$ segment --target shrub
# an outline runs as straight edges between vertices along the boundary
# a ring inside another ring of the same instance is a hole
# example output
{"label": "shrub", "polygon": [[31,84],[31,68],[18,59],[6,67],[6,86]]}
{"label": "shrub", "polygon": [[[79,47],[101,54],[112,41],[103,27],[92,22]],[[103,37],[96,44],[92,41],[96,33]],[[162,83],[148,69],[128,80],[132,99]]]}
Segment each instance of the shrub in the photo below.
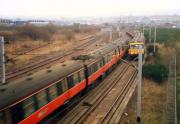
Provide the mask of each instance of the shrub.
{"label": "shrub", "polygon": [[[154,46],[153,45],[149,45],[147,48],[147,52],[149,53],[153,53],[154,51]],[[158,52],[158,48],[159,47],[155,46],[156,48],[156,52]]]}
{"label": "shrub", "polygon": [[0,36],[3,36],[6,43],[8,43],[12,41],[15,41],[17,39],[14,37],[14,33],[10,31],[0,31]]}
{"label": "shrub", "polygon": [[163,80],[167,79],[168,74],[168,70],[167,69],[164,65],[160,64],[147,64],[149,65],[144,65],[143,68],[143,77],[149,78],[154,80],[155,81],[160,84]]}
{"label": "shrub", "polygon": [[65,30],[61,33],[65,36],[66,40],[70,40],[69,41],[75,38],[74,33],[70,30]]}
{"label": "shrub", "polygon": [[46,30],[52,34],[56,33],[57,32],[59,27],[56,26],[52,24],[50,24],[48,25],[40,28],[44,28],[44,30]]}
{"label": "shrub", "polygon": [[29,38],[33,40],[40,40],[47,41],[51,40],[51,33],[47,30],[43,29],[45,28],[39,27],[38,27],[30,25],[27,25],[23,27],[22,28],[18,34],[19,36],[23,36]]}
{"label": "shrub", "polygon": [[32,25],[24,25],[22,26],[12,26],[6,27],[8,26],[4,27],[6,26],[0,26],[0,35],[5,37],[5,41],[9,42],[14,41],[21,41],[29,39],[34,40],[38,40],[47,41],[51,40],[52,36],[57,30],[57,28],[53,25],[49,25],[40,27]]}

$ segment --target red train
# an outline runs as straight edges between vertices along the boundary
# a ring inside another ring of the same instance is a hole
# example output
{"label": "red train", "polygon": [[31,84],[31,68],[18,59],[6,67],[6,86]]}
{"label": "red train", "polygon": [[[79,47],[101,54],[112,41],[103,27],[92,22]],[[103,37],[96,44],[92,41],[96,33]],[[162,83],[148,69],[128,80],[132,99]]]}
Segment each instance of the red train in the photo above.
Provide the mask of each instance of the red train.
{"label": "red train", "polygon": [[126,52],[127,48],[120,49],[118,45],[110,44],[98,51],[92,54],[89,60],[84,61],[80,60],[74,60],[68,61],[52,67],[42,70],[26,77],[21,78],[2,86],[3,88],[0,92],[0,124],[9,124],[13,123],[28,124],[34,124],[39,122],[46,117],[55,110],[70,100],[70,99],[84,90],[90,85],[98,78],[105,73],[122,58]]}

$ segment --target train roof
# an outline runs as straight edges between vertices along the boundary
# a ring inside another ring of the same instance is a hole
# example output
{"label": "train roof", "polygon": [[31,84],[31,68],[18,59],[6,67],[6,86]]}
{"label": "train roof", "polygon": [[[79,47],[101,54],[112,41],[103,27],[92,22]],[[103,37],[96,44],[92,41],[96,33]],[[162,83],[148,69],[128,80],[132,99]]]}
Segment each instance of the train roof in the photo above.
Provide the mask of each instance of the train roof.
{"label": "train roof", "polygon": [[118,47],[116,46],[118,45],[111,43],[108,44],[104,46],[99,49],[97,49],[89,53],[89,55],[94,56],[92,57],[97,58],[104,55],[105,54],[106,54],[112,50]]}
{"label": "train roof", "polygon": [[[110,44],[107,44],[103,46],[98,49],[96,49],[88,53],[82,54],[84,55],[79,55],[75,57],[72,57],[76,60],[94,60],[95,61],[99,59],[97,58],[100,58],[109,53],[113,51],[112,50],[116,49],[117,47],[117,45],[112,43],[108,43]],[[90,62],[86,61],[87,63],[86,64]]]}
{"label": "train roof", "polygon": [[34,74],[20,78],[8,83],[8,84],[1,86],[0,87],[1,91],[0,92],[0,110],[16,101],[21,99],[28,95],[32,94],[34,92],[51,84],[67,75],[68,75],[77,70],[83,67],[83,63],[80,61],[76,61],[70,60],[72,61],[67,61],[65,62],[54,66],[34,73]]}

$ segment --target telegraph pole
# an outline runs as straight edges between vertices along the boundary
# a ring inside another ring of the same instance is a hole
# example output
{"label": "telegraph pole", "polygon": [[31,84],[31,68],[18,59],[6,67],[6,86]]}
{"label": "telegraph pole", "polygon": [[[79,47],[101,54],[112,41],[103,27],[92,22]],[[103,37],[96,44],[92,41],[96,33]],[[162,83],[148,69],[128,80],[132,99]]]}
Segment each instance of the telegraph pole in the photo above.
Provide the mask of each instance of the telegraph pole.
{"label": "telegraph pole", "polygon": [[111,27],[110,33],[110,37],[109,42],[113,41],[112,40],[112,29]]}
{"label": "telegraph pole", "polygon": [[4,53],[5,55],[4,48],[4,37],[0,37],[0,70],[1,74],[0,72],[1,83],[3,84],[7,83],[5,81],[5,60]]}
{"label": "telegraph pole", "polygon": [[149,43],[151,43],[151,27],[149,27]]}
{"label": "telegraph pole", "polygon": [[165,106],[166,104],[165,114],[166,112],[165,116],[166,115],[165,117],[166,121],[165,119],[165,124],[177,124],[177,113],[176,98],[176,51],[175,54],[174,52],[175,56],[172,56],[172,57],[169,64],[169,73],[167,87],[167,91],[168,95],[167,93],[166,103]]}
{"label": "telegraph pole", "polygon": [[142,77],[142,47],[143,46],[139,45],[139,49],[138,62],[138,78],[137,82],[138,80],[137,85],[137,124],[141,124],[141,91]]}
{"label": "telegraph pole", "polygon": [[120,31],[120,23],[118,23],[117,26],[117,31],[120,39],[121,36]]}
{"label": "telegraph pole", "polygon": [[155,25],[154,36],[154,54],[156,50],[155,46],[156,42],[156,27]]}
{"label": "telegraph pole", "polygon": [[176,83],[176,63],[177,65],[176,60],[177,62],[176,57],[176,50],[175,52],[175,58],[174,56],[175,60],[175,65],[174,70],[175,68],[174,72],[175,70],[175,75],[174,73],[175,77],[175,124],[177,124],[177,95],[176,97],[177,93],[176,91],[177,83],[176,85],[177,81]]}
{"label": "telegraph pole", "polygon": [[143,37],[144,35],[144,23],[143,25]]}

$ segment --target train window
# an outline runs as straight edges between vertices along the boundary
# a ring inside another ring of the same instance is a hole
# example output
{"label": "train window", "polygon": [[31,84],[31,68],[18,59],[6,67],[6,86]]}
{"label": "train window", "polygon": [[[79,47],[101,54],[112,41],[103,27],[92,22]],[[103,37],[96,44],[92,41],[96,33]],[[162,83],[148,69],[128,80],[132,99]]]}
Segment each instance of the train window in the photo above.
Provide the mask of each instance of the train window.
{"label": "train window", "polygon": [[119,53],[118,51],[118,48],[117,48],[115,53],[116,55],[117,57]]}
{"label": "train window", "polygon": [[73,79],[73,75],[72,75],[67,78],[68,80],[68,87],[69,89],[73,87],[74,85]]}
{"label": "train window", "polygon": [[116,51],[115,49],[113,55],[116,55]]}
{"label": "train window", "polygon": [[91,75],[92,73],[92,66],[91,64],[88,68],[88,74]]}
{"label": "train window", "polygon": [[61,82],[62,93],[63,92],[64,92],[68,90],[68,88],[67,79],[65,77]]}
{"label": "train window", "polygon": [[94,72],[94,65],[93,63],[90,67],[90,74],[93,74]]}
{"label": "train window", "polygon": [[108,56],[109,55],[105,56],[105,63],[108,63]]}
{"label": "train window", "polygon": [[54,86],[53,84],[50,88],[49,86],[49,95],[51,100],[55,99],[58,95],[56,84]]}
{"label": "train window", "polygon": [[96,72],[98,70],[98,66],[97,63],[94,63],[93,66],[94,70],[93,68],[94,71],[92,72]]}
{"label": "train window", "polygon": [[92,73],[96,72],[95,71],[95,64],[93,64],[92,67]]}
{"label": "train window", "polygon": [[46,104],[48,103],[47,98],[47,94],[46,90],[44,91],[39,92],[36,96],[38,103],[38,107],[40,108]]}
{"label": "train window", "polygon": [[101,64],[99,63],[102,61],[99,61],[97,62],[98,70],[101,68]]}
{"label": "train window", "polygon": [[5,124],[6,123],[5,114],[4,112],[0,112],[0,124]]}
{"label": "train window", "polygon": [[0,112],[0,124],[12,124],[12,120],[11,111],[9,108],[8,110],[6,110],[2,112]]}
{"label": "train window", "polygon": [[80,72],[79,71],[80,81],[84,80],[84,70],[82,70]]}
{"label": "train window", "polygon": [[104,64],[103,61],[103,57],[100,61],[100,66],[101,68]]}
{"label": "train window", "polygon": [[6,120],[5,119],[5,113],[4,112],[0,112],[0,124],[5,124]]}
{"label": "train window", "polygon": [[107,62],[109,62],[109,55],[107,55]]}
{"label": "train window", "polygon": [[91,74],[95,73],[94,72],[94,65],[91,65]]}
{"label": "train window", "polygon": [[57,88],[58,95],[62,94],[63,93],[62,86],[62,82],[60,80],[60,82],[56,84]]}
{"label": "train window", "polygon": [[112,58],[112,54],[109,54],[108,57],[108,63]]}
{"label": "train window", "polygon": [[91,67],[91,73],[94,73],[94,63]]}
{"label": "train window", "polygon": [[21,105],[23,105],[24,117],[27,117],[35,111],[35,103],[33,97],[31,97],[29,98],[22,102],[24,103]]}
{"label": "train window", "polygon": [[7,110],[6,111],[6,122],[7,124],[11,124],[12,122],[11,110],[9,109]]}
{"label": "train window", "polygon": [[77,71],[76,73],[75,73],[71,76],[73,76],[73,82],[75,85],[79,83],[79,76]]}

